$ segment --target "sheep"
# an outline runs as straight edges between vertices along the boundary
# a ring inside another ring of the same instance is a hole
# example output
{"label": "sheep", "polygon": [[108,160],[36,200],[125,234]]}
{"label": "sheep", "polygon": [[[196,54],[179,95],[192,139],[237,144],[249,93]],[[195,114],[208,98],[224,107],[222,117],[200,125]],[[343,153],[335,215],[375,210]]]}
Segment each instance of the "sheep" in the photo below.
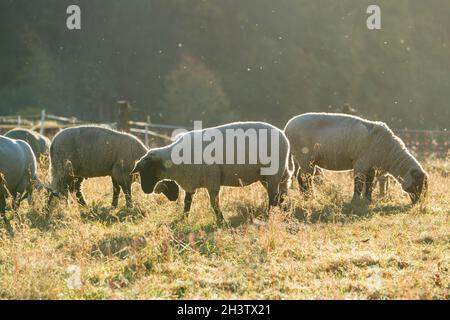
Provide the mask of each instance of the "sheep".
{"label": "sheep", "polygon": [[10,130],[3,135],[12,139],[17,139],[22,140],[28,143],[33,151],[35,158],[39,161],[42,155],[47,156],[49,152],[50,140],[46,137],[32,130],[22,128],[18,128]]}
{"label": "sheep", "polygon": [[[206,188],[210,198],[210,202],[216,217],[217,224],[222,226],[224,219],[219,206],[219,194],[221,186],[240,187],[260,181],[268,191],[269,207],[280,204],[284,198],[290,183],[294,165],[289,163],[289,142],[281,130],[269,124],[261,122],[236,122],[206,129],[187,132],[170,145],[160,148],[151,149],[147,154],[138,161],[133,171],[140,174],[142,190],[146,193],[152,193],[157,182],[166,179],[175,181],[185,192],[183,213],[187,216],[190,210],[193,196],[197,188]],[[267,149],[271,150],[271,158],[278,163],[278,168],[266,168],[268,162],[262,158],[261,151],[268,155]],[[214,144],[214,159],[197,159],[210,151]],[[183,147],[183,162],[175,157]],[[241,142],[241,147],[235,145],[235,141]],[[255,148],[259,145],[259,157],[257,154]],[[274,170],[269,173],[263,169]],[[269,141],[265,147],[263,141]],[[266,135],[271,135],[269,140]],[[201,141],[197,146],[196,141]]]}
{"label": "sheep", "polygon": [[[80,205],[85,206],[86,202],[80,187],[84,179],[95,177],[110,176],[112,180],[113,189],[112,208],[117,207],[121,189],[125,195],[127,207],[133,207],[131,191],[131,185],[136,175],[130,175],[136,161],[146,154],[147,149],[143,143],[133,135],[98,126],[78,126],[61,130],[54,138],[50,148],[50,172],[52,189],[67,199],[68,192],[74,192]],[[176,200],[178,189],[175,183],[165,182],[161,190],[169,200]],[[52,196],[48,201],[51,202]]]}
{"label": "sheep", "polygon": [[286,125],[284,131],[291,144],[291,152],[296,168],[301,168],[295,173],[303,191],[308,191],[312,185],[311,176],[315,166],[330,170],[354,170],[354,191],[353,200],[360,198],[365,185],[364,198],[370,202],[373,187],[372,183],[376,172],[388,173],[400,182],[403,190],[408,193],[414,205],[426,193],[428,185],[428,176],[420,164],[407,149],[401,139],[397,137],[385,123],[371,121],[350,115],[331,113],[307,113],[291,118]]}
{"label": "sheep", "polygon": [[34,183],[40,183],[36,175],[37,169],[36,159],[29,144],[21,140],[16,140],[6,137],[0,136],[0,213],[9,231],[13,231],[5,214],[6,208],[6,199],[11,194],[13,201],[13,209],[15,210],[20,206],[20,202],[24,199],[25,195],[28,195],[30,202]]}

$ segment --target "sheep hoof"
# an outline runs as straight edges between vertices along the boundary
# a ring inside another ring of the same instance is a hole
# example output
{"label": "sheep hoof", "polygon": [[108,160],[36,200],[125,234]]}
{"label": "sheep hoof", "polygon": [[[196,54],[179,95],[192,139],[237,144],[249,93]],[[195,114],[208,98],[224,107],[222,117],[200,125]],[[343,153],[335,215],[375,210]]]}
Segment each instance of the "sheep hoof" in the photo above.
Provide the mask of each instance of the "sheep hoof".
{"label": "sheep hoof", "polygon": [[10,223],[10,222],[6,216],[3,216],[5,225],[7,231],[11,237],[14,237],[14,231]]}

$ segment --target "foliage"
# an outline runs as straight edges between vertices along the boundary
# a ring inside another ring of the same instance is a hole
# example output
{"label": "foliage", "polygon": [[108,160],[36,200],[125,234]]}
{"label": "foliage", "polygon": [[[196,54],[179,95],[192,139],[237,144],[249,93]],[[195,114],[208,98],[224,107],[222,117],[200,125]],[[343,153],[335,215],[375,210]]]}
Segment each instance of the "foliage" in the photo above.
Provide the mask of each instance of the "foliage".
{"label": "foliage", "polygon": [[[74,116],[93,121],[111,121],[114,116],[114,101],[127,98],[135,108],[134,119],[143,120],[150,114],[154,122],[174,122],[185,125],[192,120],[203,120],[207,122],[227,121],[226,112],[234,120],[264,120],[282,127],[291,116],[308,111],[332,111],[347,103],[356,108],[361,115],[386,122],[393,127],[443,129],[448,126],[450,91],[449,55],[450,3],[438,0],[424,1],[378,1],[382,14],[382,30],[372,32],[366,28],[366,8],[373,2],[368,0],[279,0],[210,0],[136,0],[125,3],[121,0],[78,0],[82,14],[82,30],[70,31],[65,27],[66,7],[75,1],[61,0],[26,1],[22,0],[3,0],[0,4],[0,37],[2,44],[0,55],[0,114],[14,114],[25,107],[46,108],[48,112],[66,116]],[[186,71],[189,80],[175,84],[187,57],[194,63],[192,71]],[[173,120],[172,111],[182,110],[185,116]],[[209,88],[205,84],[212,79],[216,85]],[[221,108],[227,111],[217,112]]]}

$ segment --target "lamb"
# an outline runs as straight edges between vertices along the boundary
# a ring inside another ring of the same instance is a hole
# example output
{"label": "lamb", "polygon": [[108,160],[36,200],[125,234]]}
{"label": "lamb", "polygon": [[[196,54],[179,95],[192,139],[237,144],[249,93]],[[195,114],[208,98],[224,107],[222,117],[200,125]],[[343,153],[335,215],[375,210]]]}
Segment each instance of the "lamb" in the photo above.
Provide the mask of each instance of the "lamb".
{"label": "lamb", "polygon": [[8,229],[12,230],[8,220],[5,215],[6,207],[6,200],[9,194],[13,199],[13,208],[17,209],[26,194],[31,199],[33,188],[33,183],[39,181],[36,175],[37,169],[36,159],[30,146],[25,141],[11,139],[7,137],[0,136],[0,213]]}
{"label": "lamb", "polygon": [[[54,138],[50,148],[50,169],[52,188],[66,199],[69,191],[74,192],[80,205],[87,205],[80,187],[84,179],[95,177],[111,176],[113,187],[112,207],[117,207],[121,189],[125,195],[127,207],[133,207],[131,191],[131,185],[136,175],[130,175],[136,161],[146,154],[147,150],[144,144],[133,135],[98,126],[79,126],[65,129],[59,132]],[[178,186],[173,182],[165,182],[161,190],[172,201],[177,198]]]}
{"label": "lamb", "polygon": [[21,128],[17,128],[9,131],[4,135],[12,139],[17,139],[22,140],[28,143],[33,151],[35,158],[39,161],[42,155],[44,156],[48,156],[50,143],[50,140],[46,137],[32,130]]}
{"label": "lamb", "polygon": [[[187,132],[170,145],[160,148],[151,149],[147,154],[138,161],[133,171],[140,174],[142,190],[146,193],[152,193],[157,182],[165,179],[174,180],[185,190],[184,207],[185,216],[189,213],[194,193],[199,188],[206,188],[210,198],[210,202],[216,217],[216,221],[219,225],[223,225],[224,219],[219,207],[219,194],[221,186],[241,187],[260,181],[264,185],[268,193],[269,207],[280,204],[289,188],[293,167],[289,162],[289,142],[281,130],[269,124],[261,122],[237,122],[216,127]],[[278,167],[270,172],[266,172],[268,162],[261,157],[262,152],[266,154],[270,149],[272,160],[278,163]],[[198,157],[205,156],[214,143],[214,159],[198,161]],[[183,150],[184,162],[175,157],[180,150]],[[259,156],[256,152],[255,147],[259,145]],[[235,141],[239,141],[241,145],[235,145]],[[197,146],[196,141],[202,141]],[[208,141],[215,141],[209,145]],[[226,154],[227,161],[223,161]],[[268,142],[264,147],[264,141]]]}
{"label": "lamb", "polygon": [[284,131],[290,142],[292,155],[296,168],[300,168],[296,174],[302,190],[309,191],[312,185],[311,178],[315,166],[330,170],[354,170],[354,199],[360,198],[365,185],[364,199],[371,201],[373,182],[376,172],[388,173],[401,183],[402,189],[408,193],[414,204],[426,193],[428,185],[428,176],[420,164],[407,149],[404,144],[388,127],[385,123],[366,120],[358,117],[344,114],[326,113],[307,113],[292,118],[287,123]]}

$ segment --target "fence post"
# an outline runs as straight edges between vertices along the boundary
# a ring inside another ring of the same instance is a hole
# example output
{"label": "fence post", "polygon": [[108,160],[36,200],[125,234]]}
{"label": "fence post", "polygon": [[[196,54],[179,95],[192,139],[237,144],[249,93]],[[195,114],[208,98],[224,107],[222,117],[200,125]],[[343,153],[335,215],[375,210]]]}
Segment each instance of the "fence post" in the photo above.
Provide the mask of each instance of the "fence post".
{"label": "fence post", "polygon": [[118,108],[117,119],[117,130],[120,131],[126,132],[130,132],[130,126],[129,122],[132,109],[130,105],[127,101],[122,101],[122,100],[116,102]]}
{"label": "fence post", "polygon": [[43,135],[44,135],[44,126],[46,113],[45,109],[42,109],[41,113],[40,130],[40,134]]}
{"label": "fence post", "polygon": [[20,129],[21,125],[21,117],[22,116],[18,115],[17,124],[17,125]]}

